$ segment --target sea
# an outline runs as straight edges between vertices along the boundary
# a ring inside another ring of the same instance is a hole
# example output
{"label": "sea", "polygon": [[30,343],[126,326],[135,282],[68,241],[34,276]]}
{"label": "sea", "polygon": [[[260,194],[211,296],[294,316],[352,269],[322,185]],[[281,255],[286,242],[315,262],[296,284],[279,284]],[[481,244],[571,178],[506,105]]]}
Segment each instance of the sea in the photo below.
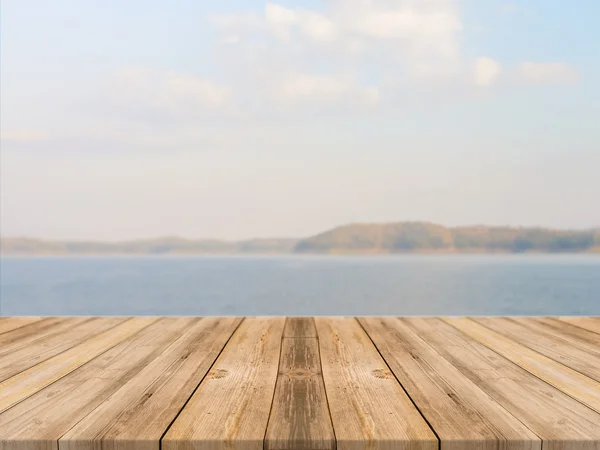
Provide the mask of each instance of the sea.
{"label": "sea", "polygon": [[474,255],[317,256],[309,255],[245,256],[212,256],[0,257],[0,315],[360,315],[600,315],[600,255],[582,254],[575,255],[535,254],[503,255]]}

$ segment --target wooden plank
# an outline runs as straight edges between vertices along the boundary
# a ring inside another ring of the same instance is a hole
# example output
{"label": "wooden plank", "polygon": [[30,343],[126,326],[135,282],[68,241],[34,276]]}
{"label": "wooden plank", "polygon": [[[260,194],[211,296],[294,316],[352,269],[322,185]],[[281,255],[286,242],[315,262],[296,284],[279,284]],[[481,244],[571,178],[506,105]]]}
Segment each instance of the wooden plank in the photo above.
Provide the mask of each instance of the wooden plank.
{"label": "wooden plank", "polygon": [[90,339],[64,352],[46,360],[0,383],[0,413],[66,375],[122,341],[133,335],[157,320],[157,318],[139,318],[131,318],[125,322]]}
{"label": "wooden plank", "polygon": [[442,320],[435,318],[406,318],[401,320],[454,366],[542,439],[543,450],[563,450],[600,449],[600,415],[586,406],[475,340]]}
{"label": "wooden plank", "polygon": [[263,444],[277,377],[282,335],[286,319],[279,317],[247,318],[238,328],[206,377],[166,434],[162,441],[162,450],[194,449],[263,450]]}
{"label": "wooden plank", "polygon": [[467,318],[452,317],[444,319],[459,330],[543,380],[600,413],[600,383],[527,347],[517,342],[487,328]]}
{"label": "wooden plank", "polygon": [[394,374],[439,437],[442,450],[519,449],[526,450],[541,449],[541,441],[536,435],[501,406],[476,384],[468,378],[446,360],[427,343],[405,324],[394,318],[370,318],[359,318],[359,321],[373,341]]}
{"label": "wooden plank", "polygon": [[438,441],[436,437],[397,381],[365,332],[354,318],[315,318],[319,341],[322,369],[338,450],[387,449],[392,450],[411,449],[438,450]]}
{"label": "wooden plank", "polygon": [[230,317],[200,319],[186,328],[185,333],[109,398],[62,437],[59,441],[60,450],[126,449],[130,450],[159,449],[160,439],[204,377],[222,349],[242,319]]}
{"label": "wooden plank", "polygon": [[582,317],[566,316],[556,318],[559,320],[570,324],[584,329],[595,333],[600,334],[600,317]]}
{"label": "wooden plank", "polygon": [[49,317],[15,329],[9,332],[4,333],[0,335],[0,351],[2,355],[12,352],[27,346],[31,343],[52,333],[61,332],[70,327],[74,323],[82,323],[90,318],[87,317],[71,318]]}
{"label": "wooden plank", "polygon": [[309,317],[289,317],[286,319],[286,323],[284,331],[284,337],[291,338],[317,338],[317,334],[313,319]]}
{"label": "wooden plank", "polygon": [[[600,334],[576,326],[559,320],[553,317],[537,317],[532,319],[535,327],[541,331],[548,333],[561,338],[568,342],[568,345],[574,345],[588,352],[600,355]],[[526,318],[516,317],[516,321],[521,322],[525,319],[528,323],[530,319]]]}
{"label": "wooden plank", "polygon": [[[536,319],[530,318],[486,318],[482,317],[472,319],[482,325],[523,345],[580,373],[600,382],[600,345],[596,348],[572,339],[567,340],[549,328],[544,327],[543,323],[538,323]],[[571,325],[565,324],[562,329]]]}
{"label": "wooden plank", "polygon": [[3,381],[78,344],[87,338],[105,331],[125,321],[125,318],[87,318],[82,320],[73,318],[67,320],[65,328],[55,327],[52,332],[48,333],[24,346],[12,351],[4,348],[0,349],[0,381]]}
{"label": "wooden plank", "polygon": [[5,333],[32,323],[42,320],[42,317],[28,316],[19,317],[15,316],[16,317],[0,317],[0,334]]}
{"label": "wooden plank", "polygon": [[[434,450],[438,442],[421,413],[440,438],[441,450],[540,450],[540,440],[545,450],[600,450],[600,414],[574,396],[583,394],[588,402],[600,398],[599,383],[564,364],[568,357],[580,364],[597,364],[595,357],[584,362],[584,351],[596,356],[599,334],[559,318],[528,318],[504,319],[497,326],[494,319],[359,319],[369,336],[354,318],[316,319],[294,317],[286,321],[280,318],[254,318],[242,323],[218,358],[218,354],[240,319],[232,318],[152,318],[135,332],[125,325],[137,319],[46,318],[15,328],[0,335],[0,371],[38,353],[57,351],[62,345],[59,335],[70,341],[82,339],[80,333],[108,320],[124,322],[89,338],[0,383],[0,450],[97,450],[160,450],[161,444],[172,449],[312,450],[402,448]],[[596,383],[583,391],[574,374]],[[123,335],[111,343],[114,329]],[[541,376],[562,384],[559,389]],[[537,342],[537,351],[529,340]]]}
{"label": "wooden plank", "polygon": [[57,381],[17,404],[0,415],[0,450],[58,450],[58,440],[102,403],[107,401],[133,378],[159,357],[199,319],[193,318],[163,318],[151,324]]}
{"label": "wooden plank", "polygon": [[[330,417],[321,369],[318,342],[313,318],[287,318],[279,365],[279,370],[272,408],[265,438],[264,450],[335,450],[335,437]],[[316,337],[305,337],[312,335]]]}

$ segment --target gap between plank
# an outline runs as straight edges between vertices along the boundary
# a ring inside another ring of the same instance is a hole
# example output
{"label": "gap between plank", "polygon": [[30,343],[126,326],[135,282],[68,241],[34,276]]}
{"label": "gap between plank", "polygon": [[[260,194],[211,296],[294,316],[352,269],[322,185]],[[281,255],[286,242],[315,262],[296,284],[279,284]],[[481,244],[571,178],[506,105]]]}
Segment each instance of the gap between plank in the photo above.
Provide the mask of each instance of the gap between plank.
{"label": "gap between plank", "polygon": [[598,331],[583,327],[575,323],[568,321],[562,320],[562,318],[571,318],[573,317],[598,319],[600,322],[600,316],[548,316],[548,318],[562,325],[566,324],[580,329],[586,331],[596,334],[600,335],[600,331]]}
{"label": "gap between plank", "polygon": [[[562,393],[571,398],[596,414],[600,414],[600,412],[567,392],[531,372],[525,367],[524,367],[517,362],[500,353],[500,352],[484,343],[470,336],[450,323],[443,321],[454,328],[469,339],[473,340],[487,348],[502,358],[520,368],[529,374]],[[503,337],[523,346],[532,351],[563,366],[568,369],[578,373],[580,375],[593,381],[595,380],[564,364],[538,352],[530,348],[524,344],[495,331],[478,322],[472,322],[485,328],[494,333],[500,334]],[[472,320],[468,317],[465,317],[469,320]],[[542,447],[544,442],[542,441]]]}
{"label": "gap between plank", "polygon": [[441,439],[429,421],[424,415],[419,408],[397,377],[393,370],[392,370],[382,354],[379,349],[375,344],[371,337],[361,323],[357,318],[358,317],[353,317],[358,324],[369,339],[370,341],[385,364],[390,373],[393,374],[394,378],[420,415],[435,436],[437,440],[438,446],[438,450],[441,450]]}
{"label": "gap between plank", "polygon": [[[4,411],[0,412],[0,415],[8,411],[12,408],[36,394],[42,390],[52,385],[80,368],[85,366],[124,341],[120,341],[109,347],[84,364],[77,367],[35,392],[23,398],[9,407]],[[124,324],[133,319],[133,317],[128,317],[123,321],[105,330],[79,342],[73,346],[48,358],[29,368],[23,370],[4,381],[10,380],[14,377],[43,363],[53,358],[71,350],[75,347],[95,337],[100,334],[105,333],[115,328]],[[124,340],[130,339],[151,325],[157,322],[151,322]]]}
{"label": "gap between plank", "polygon": [[[322,366],[320,343],[319,342],[318,331],[313,317],[302,317],[307,318],[311,321],[314,328],[316,336],[315,337],[293,336],[285,336],[286,327],[289,321],[289,317],[286,317],[284,325],[284,332],[282,335],[280,347],[280,355],[278,367],[278,372],[275,387],[273,394],[269,416],[263,439],[263,450],[266,450],[267,434],[274,404],[275,395],[280,378],[281,360],[284,339],[315,339],[317,344],[319,366]],[[332,431],[334,440],[334,450],[337,450],[337,438],[336,436],[330,409],[329,400],[327,394],[327,389],[324,382],[324,375],[322,369],[319,374],[323,382],[323,389]]]}
{"label": "gap between plank", "polygon": [[[337,450],[337,438],[334,425],[333,427],[333,419],[331,413],[327,390],[324,380],[323,370],[321,368],[321,376],[323,379],[323,387],[325,395],[325,399],[327,404],[327,409],[329,414],[330,420],[332,426],[332,430],[334,438],[335,449]],[[321,350],[319,336],[314,317],[311,317],[311,320],[315,329],[316,334],[319,362],[322,368]]]}
{"label": "gap between plank", "polygon": [[277,369],[276,380],[273,390],[269,412],[264,434],[263,437],[263,443],[262,448],[265,450],[267,434],[269,427],[270,422],[274,403],[275,395],[279,383],[279,379],[281,364],[281,354],[283,347],[283,343],[286,327],[290,318],[286,316],[284,323],[280,340],[278,365]]}
{"label": "gap between plank", "polygon": [[[24,372],[50,359],[60,355],[70,350],[74,347],[83,343],[84,342],[93,338],[100,334],[107,332],[125,323],[132,318],[130,317],[126,317],[123,321],[116,324],[111,327],[108,328],[95,334],[89,336],[81,340],[74,342],[73,341],[71,346],[53,355],[49,356],[45,359],[41,361],[39,361],[34,365],[30,367],[26,368],[25,368],[17,373],[14,374],[5,380],[2,380],[2,382],[9,380],[9,379],[19,375],[23,372]],[[94,318],[89,316],[89,320],[85,322],[82,322],[81,325],[86,324],[84,323],[88,322]],[[32,343],[36,341],[34,341],[28,345],[34,344]],[[21,403],[19,402],[14,405]],[[67,320],[71,318],[70,316]],[[76,369],[73,370],[77,370],[77,367]],[[65,376],[68,375],[67,373]]]}
{"label": "gap between plank", "polygon": [[162,450],[162,445],[163,439],[182,412],[195,394],[208,374],[209,374],[212,368],[227,346],[233,336],[239,328],[244,321],[245,321],[246,317],[243,317],[228,338],[208,369],[205,374],[191,393],[171,422],[168,425],[165,430],[160,437],[158,442],[159,446],[159,450]]}
{"label": "gap between plank", "polygon": [[[41,317],[41,316],[36,320],[32,320],[31,322],[22,324],[22,325],[16,327],[2,332],[0,332],[0,335],[14,331],[22,328],[39,322],[46,319],[46,317]],[[21,318],[26,318],[30,316],[4,316],[0,315],[0,319]]]}
{"label": "gap between plank", "polygon": [[[402,321],[403,326],[405,326],[418,336],[418,338],[436,354],[438,358],[442,359],[451,365],[463,376],[468,380],[471,381],[452,361],[447,358],[434,346],[426,339],[422,337],[417,331]],[[540,436],[525,422],[515,415],[508,409],[500,403],[490,394],[485,390],[477,385],[483,392],[487,395],[501,408],[508,414],[513,417],[516,421],[520,423],[541,441],[541,449],[545,450],[544,443],[544,439]],[[440,320],[440,316],[428,316],[427,318]],[[406,316],[402,316],[395,318],[398,320],[408,317]],[[465,335],[469,339],[474,340],[472,337]],[[443,323],[450,325],[448,322],[443,321]],[[502,357],[510,362],[507,358]]]}
{"label": "gap between plank", "polygon": [[[122,388],[119,388],[111,394],[95,407],[82,417],[74,423],[71,427],[58,437],[57,442],[57,446],[58,450],[60,450],[61,443],[61,439],[90,415],[98,408],[105,404],[112,396],[115,393]],[[185,331],[172,341],[167,347],[163,349],[163,352],[159,353],[155,358],[151,360],[148,364],[153,361],[172,346],[180,339],[185,335]],[[162,321],[166,316],[162,316],[157,322],[153,322],[153,324]],[[124,407],[127,408],[131,403]],[[201,317],[199,319],[201,320],[205,317]],[[139,372],[133,376],[135,377]]]}
{"label": "gap between plank", "polygon": [[[511,337],[490,328],[483,323],[474,321],[473,322],[471,318],[467,317],[465,318],[471,321],[476,324],[485,328],[490,332],[498,334],[504,338],[523,346],[544,358],[550,359],[552,361],[562,366],[571,371],[577,372],[580,375],[593,381],[600,383],[600,381],[594,379],[574,368],[567,365],[566,364],[536,350],[525,343],[526,342],[517,341]],[[515,364],[530,373],[527,369],[516,362],[500,354],[501,356]],[[544,381],[562,392],[564,392],[559,388],[546,381]],[[600,411],[598,411],[587,405],[585,405],[589,408],[599,413],[600,415]],[[476,341],[483,345],[493,350],[482,342]],[[507,317],[507,319],[511,319],[511,317]],[[581,403],[583,402],[577,400]],[[566,391],[565,394],[570,395],[566,393]]]}

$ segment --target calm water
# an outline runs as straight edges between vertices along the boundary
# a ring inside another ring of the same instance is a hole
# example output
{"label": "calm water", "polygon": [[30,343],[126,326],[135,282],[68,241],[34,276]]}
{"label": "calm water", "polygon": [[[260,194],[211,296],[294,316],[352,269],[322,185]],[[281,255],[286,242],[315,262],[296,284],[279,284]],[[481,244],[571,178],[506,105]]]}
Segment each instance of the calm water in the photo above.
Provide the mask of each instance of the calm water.
{"label": "calm water", "polygon": [[421,256],[405,255],[376,257],[324,257],[320,256],[232,257],[95,257],[1,258],[0,263],[0,287],[1,315],[82,315],[127,315],[131,314],[180,315],[374,315],[498,314],[533,315],[577,314],[600,315],[600,255],[499,255]]}

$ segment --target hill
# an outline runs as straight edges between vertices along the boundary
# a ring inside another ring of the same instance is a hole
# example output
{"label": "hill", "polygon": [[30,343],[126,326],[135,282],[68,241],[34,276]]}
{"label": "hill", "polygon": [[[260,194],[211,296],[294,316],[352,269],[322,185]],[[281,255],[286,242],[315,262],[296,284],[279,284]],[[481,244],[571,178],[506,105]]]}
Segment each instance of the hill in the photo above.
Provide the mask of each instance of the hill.
{"label": "hill", "polygon": [[118,242],[52,241],[48,241],[25,238],[4,238],[0,240],[0,253],[7,255],[55,255],[88,254],[102,255],[119,254],[143,255],[148,254],[208,254],[269,253],[290,253],[297,241],[296,239],[257,239],[237,242],[217,240],[192,240],[174,237]]}
{"label": "hill", "polygon": [[0,238],[0,255],[82,255],[89,254],[100,255],[123,254],[138,255],[157,254],[276,254],[295,253],[352,254],[424,252],[428,253],[559,252],[600,252],[600,230],[562,230],[539,228],[490,227],[484,226],[456,227],[452,228],[425,222],[401,222],[382,224],[352,224],[343,226],[303,239],[257,239],[241,241],[206,240],[193,240],[174,237],[117,242],[69,241],[49,241],[26,238]]}
{"label": "hill", "polygon": [[298,242],[293,251],[299,253],[391,253],[414,252],[577,252],[598,251],[600,247],[600,230],[558,230],[539,228],[492,227],[480,226],[450,228],[431,223],[421,222],[403,222],[383,224],[352,224],[336,228]]}

